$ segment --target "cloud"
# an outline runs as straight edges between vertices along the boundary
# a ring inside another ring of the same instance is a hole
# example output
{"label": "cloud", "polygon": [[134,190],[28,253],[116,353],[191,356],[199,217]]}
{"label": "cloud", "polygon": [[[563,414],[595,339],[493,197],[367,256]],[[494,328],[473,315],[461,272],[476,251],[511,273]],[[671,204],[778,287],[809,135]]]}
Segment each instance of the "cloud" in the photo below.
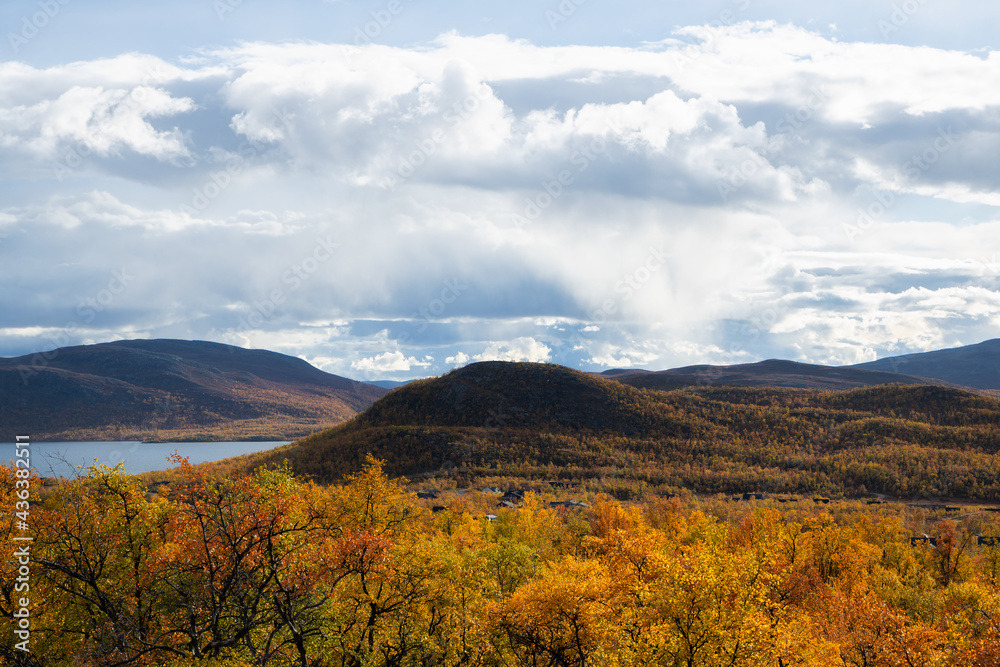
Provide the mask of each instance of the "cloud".
{"label": "cloud", "polygon": [[428,360],[421,361],[412,356],[408,358],[399,351],[393,351],[352,362],[351,367],[367,375],[373,375],[396,372],[409,372],[413,367],[425,368],[431,364]]}
{"label": "cloud", "polygon": [[[255,165],[332,177],[353,185],[394,189],[408,184],[471,185],[482,189],[537,188],[568,168],[577,185],[635,197],[656,197],[711,206],[749,199],[788,201],[836,186],[855,170],[836,146],[848,145],[882,173],[903,163],[906,148],[923,151],[926,137],[912,132],[925,120],[934,121],[929,133],[951,124],[994,134],[989,119],[1000,100],[993,87],[981,85],[995,77],[992,59],[952,51],[838,41],[796,26],[767,23],[740,23],[723,27],[693,26],[679,30],[678,37],[642,48],[602,47],[541,47],[502,36],[464,37],[452,33],[419,48],[308,43],[250,43],[209,52],[180,66],[139,54],[38,70],[14,63],[0,67],[0,139],[23,159],[97,162],[88,168],[127,174],[119,165],[130,153],[178,166],[202,179],[221,165],[251,160]],[[947,173],[948,190],[963,201],[991,191],[976,173]],[[531,99],[504,100],[503,91],[523,81],[540,81]],[[628,81],[638,78],[657,83],[637,98]],[[891,141],[872,145],[873,127]],[[923,179],[937,181],[946,174],[927,172]],[[196,105],[189,91],[196,90],[203,101]],[[601,156],[593,160],[595,141]]]}
{"label": "cloud", "polygon": [[551,356],[551,349],[546,345],[530,337],[522,337],[509,342],[499,343],[493,342],[481,353],[471,357],[476,361],[511,361],[544,362],[549,360]]}
{"label": "cloud", "polygon": [[[74,86],[54,99],[6,108],[0,111],[0,129],[8,149],[20,150],[41,160],[65,160],[65,153],[72,151],[79,156],[95,155],[103,157],[115,156],[126,150],[162,161],[175,162],[190,155],[183,132],[177,127],[167,130],[156,130],[151,123],[152,119],[190,112],[195,106],[191,98],[175,98],[161,89],[139,86],[126,90],[108,90],[101,87]],[[67,170],[77,165],[66,165]]]}
{"label": "cloud", "polygon": [[975,82],[978,77],[996,80],[995,53],[984,59],[974,54],[930,48],[832,40],[806,28],[769,22],[744,22],[724,27],[692,26],[681,29],[677,34],[695,39],[694,49],[667,41],[680,58],[669,75],[685,88],[723,100],[761,101],[779,98],[796,106],[806,103],[814,85],[828,86],[829,103],[822,114],[838,121],[859,123],[880,118],[888,106],[914,116],[954,109],[983,109],[1000,104],[1000,93],[995,89],[985,90]]}
{"label": "cloud", "polygon": [[[216,52],[217,66],[230,72],[225,94],[235,134],[279,148],[267,155],[303,170],[319,170],[353,184],[395,188],[416,183],[467,184],[486,190],[514,186],[540,189],[567,168],[576,185],[636,197],[655,197],[714,206],[744,200],[790,201],[838,186],[849,192],[858,185],[842,181],[854,169],[836,146],[846,144],[884,169],[900,167],[907,144],[920,152],[956,114],[983,114],[997,105],[996,95],[971,82],[993,76],[989,59],[949,51],[835,41],[802,28],[765,23],[744,23],[712,29],[692,27],[678,33],[696,44],[670,39],[646,49],[599,47],[540,47],[500,36],[470,37],[447,35],[425,50],[316,44],[253,44]],[[666,89],[618,102],[584,102],[588,85],[599,95],[621,77],[652,77]],[[510,82],[547,81],[532,101],[517,100],[517,112],[501,95]],[[871,126],[892,134],[897,151],[872,150]],[[565,81],[580,82],[568,106],[557,95]],[[934,122],[924,135],[900,125],[906,119]],[[929,102],[926,89],[960,91]],[[939,180],[943,168],[923,174],[923,180]],[[948,187],[962,196],[961,179]],[[980,183],[969,192],[989,192]]]}
{"label": "cloud", "polygon": [[444,362],[449,365],[462,366],[468,363],[471,358],[463,352],[459,351],[456,355],[447,357]]}
{"label": "cloud", "polygon": [[[410,46],[246,42],[172,63],[141,54],[36,68],[20,63],[0,63],[0,169],[9,188],[0,216],[0,252],[18,259],[18,272],[0,293],[0,322],[9,353],[115,335],[202,338],[277,349],[312,359],[337,373],[418,375],[486,359],[549,361],[593,369],[607,364],[664,367],[707,361],[736,363],[773,355],[831,362],[994,336],[1000,243],[994,159],[999,145],[996,55],[842,41],[793,25],[742,23],[720,28],[690,27],[667,40],[638,47],[540,46],[501,35],[465,36],[452,33]],[[123,268],[136,278],[99,311],[88,306]]]}

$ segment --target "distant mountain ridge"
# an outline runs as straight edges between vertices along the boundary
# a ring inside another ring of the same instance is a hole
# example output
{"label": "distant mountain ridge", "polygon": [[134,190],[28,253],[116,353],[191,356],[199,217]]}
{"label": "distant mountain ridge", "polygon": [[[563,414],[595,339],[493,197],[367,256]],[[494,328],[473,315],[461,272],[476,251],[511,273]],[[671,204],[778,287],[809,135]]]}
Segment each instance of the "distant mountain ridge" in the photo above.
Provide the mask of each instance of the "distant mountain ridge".
{"label": "distant mountain ridge", "polygon": [[767,360],[760,362],[725,366],[699,365],[661,371],[647,371],[636,369],[615,369],[601,373],[603,377],[616,380],[636,387],[669,391],[691,386],[732,386],[844,390],[895,383],[909,385],[928,384],[944,386],[958,386],[938,379],[910,375],[882,370],[824,366],[783,360]]}
{"label": "distant mountain ridge", "polygon": [[386,393],[384,389],[327,373],[298,358],[264,350],[250,350],[207,341],[159,340],[133,340],[63,348],[38,354],[0,360],[0,439],[11,441],[16,433],[28,433],[39,439],[89,440],[94,439],[185,440],[292,439],[346,420]]}
{"label": "distant mountain ridge", "polygon": [[[19,431],[47,439],[227,440],[232,439],[292,439],[339,423],[362,411],[395,386],[417,387],[403,396],[420,396],[420,382],[400,383],[381,381],[363,383],[326,373],[297,358],[264,350],[249,350],[213,342],[173,340],[134,340],[70,347],[0,361],[0,439],[10,440]],[[889,358],[851,366],[834,367],[775,360],[728,366],[701,365],[655,372],[636,369],[616,369],[590,375],[639,388],[669,391],[686,387],[757,387],[843,390],[892,384],[972,388],[992,395],[1000,395],[1000,343],[999,339],[959,348]],[[503,380],[506,368],[472,364],[464,375],[465,385],[453,389],[482,397],[493,390],[471,379],[479,377]],[[518,410],[532,408],[508,403],[501,420],[517,419]],[[572,391],[588,391],[583,384]]]}
{"label": "distant mountain ridge", "polygon": [[955,384],[983,390],[1000,390],[1000,339],[993,339],[977,344],[928,352],[896,356],[855,365],[849,368],[886,371],[938,379]]}
{"label": "distant mountain ridge", "polygon": [[599,374],[604,377],[642,388],[670,390],[691,386],[722,386],[777,387],[834,390],[842,390],[896,383],[909,385],[924,384],[1000,392],[1000,338],[978,344],[949,349],[884,358],[873,362],[844,366],[828,366],[773,359],[754,363],[721,366],[698,365],[660,371],[650,371],[639,369],[612,369]]}
{"label": "distant mountain ridge", "polygon": [[368,381],[365,383],[370,384],[389,390],[395,389],[396,388],[407,384],[414,380],[403,381],[378,380],[374,381]]}

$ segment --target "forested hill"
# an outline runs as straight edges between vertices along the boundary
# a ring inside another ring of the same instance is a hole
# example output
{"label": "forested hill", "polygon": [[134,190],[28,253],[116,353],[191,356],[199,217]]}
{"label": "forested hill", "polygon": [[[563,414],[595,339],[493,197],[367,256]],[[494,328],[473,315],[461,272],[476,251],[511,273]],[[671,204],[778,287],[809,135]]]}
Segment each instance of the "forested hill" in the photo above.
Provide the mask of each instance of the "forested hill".
{"label": "forested hill", "polygon": [[772,359],[760,362],[727,366],[699,365],[654,372],[635,369],[617,369],[603,372],[602,376],[641,388],[668,390],[692,386],[725,386],[780,387],[832,390],[840,390],[889,384],[934,384],[942,386],[957,386],[942,380],[877,369],[827,366]]}
{"label": "forested hill", "polygon": [[440,427],[504,427],[534,430],[584,430],[644,433],[663,427],[667,419],[660,409],[660,398],[637,389],[564,367],[546,364],[495,361],[471,364],[440,377],[417,381],[394,391],[357,418],[355,424],[361,427],[426,425]]}
{"label": "forested hill", "polygon": [[978,389],[996,391],[1000,390],[1000,339],[993,339],[978,344],[922,353],[891,357],[872,362],[869,362],[850,367],[859,370],[891,371],[897,373],[904,373],[943,380],[948,382]]}
{"label": "forested hill", "polygon": [[829,366],[774,359],[759,362],[733,365],[698,365],[659,371],[636,369],[611,369],[600,374],[604,377],[642,388],[669,390],[692,386],[723,386],[777,387],[840,390],[888,384],[928,384],[977,390],[992,395],[1000,395],[1000,338],[973,345],[928,352],[883,358],[876,361],[848,366]]}
{"label": "forested hill", "polygon": [[1000,499],[1000,426],[1000,401],[958,389],[921,385],[886,385],[839,392],[793,389],[730,387],[697,387],[667,392],[645,390],[555,365],[492,362],[473,364],[438,378],[415,382],[392,392],[354,420],[265,455],[265,463],[288,459],[296,472],[329,482],[360,468],[367,452],[383,459],[392,475],[446,474],[464,485],[485,478],[599,480],[621,497],[641,489],[675,490],[684,487],[702,493],[751,491],[861,495],[872,493]]}
{"label": "forested hill", "polygon": [[386,393],[385,389],[326,373],[297,358],[264,350],[251,350],[205,341],[162,340],[135,340],[93,345],[68,347],[23,357],[0,359],[0,440],[12,442],[16,433],[27,433],[40,440],[197,440],[290,439],[314,432],[352,417]]}

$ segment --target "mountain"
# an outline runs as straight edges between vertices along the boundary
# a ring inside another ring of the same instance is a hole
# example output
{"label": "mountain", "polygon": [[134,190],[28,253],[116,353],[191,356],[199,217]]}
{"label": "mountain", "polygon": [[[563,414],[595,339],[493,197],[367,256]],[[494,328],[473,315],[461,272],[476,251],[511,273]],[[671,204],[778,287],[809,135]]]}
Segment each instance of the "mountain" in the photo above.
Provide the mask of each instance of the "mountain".
{"label": "mountain", "polygon": [[682,487],[701,493],[762,491],[780,493],[928,495],[1000,499],[1000,400],[945,386],[890,384],[836,392],[801,389],[700,386],[666,392],[641,389],[617,381],[554,365],[487,361],[467,366],[440,377],[417,381],[397,389],[345,424],[315,434],[286,447],[256,455],[246,465],[287,461],[296,472],[327,483],[359,469],[368,453],[386,462],[386,470],[395,475],[451,477],[458,485],[499,482],[536,485],[540,480],[575,479],[626,500],[642,488],[673,492]]}
{"label": "mountain", "polygon": [[[549,438],[555,434],[592,432],[637,435],[669,425],[670,418],[662,413],[660,396],[586,373],[555,365],[511,362],[481,362],[456,369],[444,376],[414,381],[389,393],[366,411],[344,425],[320,432],[288,447],[266,453],[263,462],[289,459],[297,472],[328,482],[359,468],[368,452],[387,460],[387,469],[397,474],[421,473],[471,463],[488,467],[499,461],[511,463],[518,457],[514,449],[507,447],[509,433],[520,433],[525,442]],[[575,435],[559,445],[566,456],[545,456],[546,463],[561,465],[589,453]]]}
{"label": "mountain", "polygon": [[989,392],[1000,392],[1000,338],[973,345],[931,352],[890,357],[876,361],[846,366],[823,366],[783,360],[770,360],[754,363],[724,366],[700,365],[660,371],[650,371],[639,369],[614,369],[602,372],[601,376],[643,388],[669,390],[692,386],[783,387],[834,390],[842,390],[888,384],[927,384],[972,389]]}
{"label": "mountain", "polygon": [[297,358],[264,350],[250,350],[212,342],[173,340],[134,340],[64,348],[22,357],[0,359],[0,441],[12,441],[16,433],[30,433],[35,439],[56,440],[274,440],[298,437],[348,419],[386,393],[384,389],[326,373]]}
{"label": "mountain", "polygon": [[392,381],[385,380],[381,381],[368,381],[365,383],[377,386],[384,389],[391,390],[409,383],[410,381]]}
{"label": "mountain", "polygon": [[849,368],[903,373],[935,379],[982,390],[1000,391],[1000,339],[993,339],[978,344],[949,349],[891,357],[871,362],[854,365]]}
{"label": "mountain", "polygon": [[641,388],[669,390],[692,386],[782,387],[833,390],[842,390],[896,383],[905,384],[950,384],[943,381],[885,370],[854,367],[834,367],[781,360],[769,360],[761,362],[726,366],[699,365],[654,372],[635,369],[616,369],[603,372],[601,376]]}

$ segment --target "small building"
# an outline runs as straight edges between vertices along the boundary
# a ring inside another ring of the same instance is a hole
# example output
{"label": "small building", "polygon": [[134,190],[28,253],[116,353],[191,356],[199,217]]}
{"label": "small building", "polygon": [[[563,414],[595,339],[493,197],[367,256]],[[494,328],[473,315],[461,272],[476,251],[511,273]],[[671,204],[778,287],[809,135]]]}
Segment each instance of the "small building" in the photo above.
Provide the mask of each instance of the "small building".
{"label": "small building", "polygon": [[589,508],[590,504],[574,500],[568,500],[564,501],[556,501],[550,502],[550,508],[557,508],[561,507],[570,508]]}
{"label": "small building", "polygon": [[933,547],[937,547],[937,539],[926,535],[920,536],[910,537],[909,540],[911,547],[922,546],[920,545],[926,546],[928,545]]}
{"label": "small building", "polygon": [[521,504],[524,499],[524,491],[512,490],[506,492],[502,497],[502,502],[508,502],[516,504]]}

